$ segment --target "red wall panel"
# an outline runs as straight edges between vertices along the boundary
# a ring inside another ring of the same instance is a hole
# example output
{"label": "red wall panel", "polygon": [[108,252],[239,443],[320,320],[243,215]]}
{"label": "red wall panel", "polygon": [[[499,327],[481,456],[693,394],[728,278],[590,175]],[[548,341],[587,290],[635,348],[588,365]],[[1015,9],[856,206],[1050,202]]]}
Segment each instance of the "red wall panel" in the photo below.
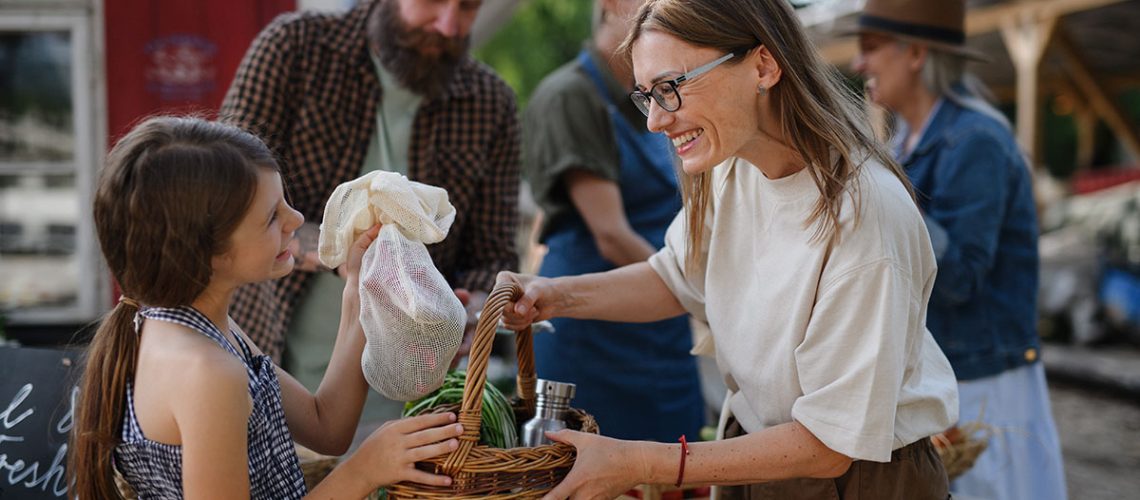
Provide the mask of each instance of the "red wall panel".
{"label": "red wall panel", "polygon": [[[142,117],[158,113],[202,112],[212,116],[220,104],[238,66],[249,45],[260,30],[279,14],[296,8],[296,0],[106,0],[104,13],[109,147]],[[118,286],[114,283],[113,297],[119,297]]]}
{"label": "red wall panel", "polygon": [[105,28],[109,139],[112,144],[142,117],[159,112],[212,112],[217,109],[248,46],[257,33],[277,15],[296,8],[296,0],[106,0],[104,16]]}

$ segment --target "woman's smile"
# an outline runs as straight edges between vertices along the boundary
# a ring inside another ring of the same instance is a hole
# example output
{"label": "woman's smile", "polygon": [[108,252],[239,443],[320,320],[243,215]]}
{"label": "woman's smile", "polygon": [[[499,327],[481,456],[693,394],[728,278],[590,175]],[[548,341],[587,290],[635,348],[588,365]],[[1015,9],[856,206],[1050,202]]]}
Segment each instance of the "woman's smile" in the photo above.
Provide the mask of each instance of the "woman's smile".
{"label": "woman's smile", "polygon": [[703,135],[705,129],[696,129],[671,137],[672,144],[675,148],[678,155],[683,155],[691,150],[696,144],[697,139]]}

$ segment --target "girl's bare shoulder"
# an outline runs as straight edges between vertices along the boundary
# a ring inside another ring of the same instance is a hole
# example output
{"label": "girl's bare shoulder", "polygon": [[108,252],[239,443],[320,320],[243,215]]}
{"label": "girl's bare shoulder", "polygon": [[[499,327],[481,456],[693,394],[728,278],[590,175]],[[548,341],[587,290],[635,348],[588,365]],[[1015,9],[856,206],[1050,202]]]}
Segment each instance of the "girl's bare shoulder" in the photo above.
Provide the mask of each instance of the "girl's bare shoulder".
{"label": "girl's bare shoulder", "polygon": [[197,388],[222,390],[231,386],[244,390],[248,383],[248,375],[240,359],[217,342],[204,334],[181,324],[159,321],[148,321],[143,328],[136,379],[142,384],[149,380],[179,391],[192,391]]}

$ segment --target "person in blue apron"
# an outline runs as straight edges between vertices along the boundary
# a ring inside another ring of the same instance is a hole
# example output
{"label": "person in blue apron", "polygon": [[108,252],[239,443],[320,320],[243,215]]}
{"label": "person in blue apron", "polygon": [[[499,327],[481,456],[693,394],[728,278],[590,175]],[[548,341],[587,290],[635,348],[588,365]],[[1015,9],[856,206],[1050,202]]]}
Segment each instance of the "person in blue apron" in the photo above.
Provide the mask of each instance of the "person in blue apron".
{"label": "person in blue apron", "polygon": [[[595,5],[594,34],[577,58],[548,75],[535,90],[524,113],[524,171],[545,217],[539,240],[549,248],[539,272],[542,276],[566,276],[604,271],[646,259],[664,245],[665,231],[681,207],[672,149],[666,136],[646,131],[644,118],[627,97],[633,76],[625,60],[614,56],[641,0],[598,0]],[[651,323],[620,323],[559,318],[552,321],[556,329],[554,335],[540,334],[535,339],[536,367],[541,378],[578,384],[572,405],[595,415],[604,436],[674,442],[682,433],[694,438],[703,424],[705,412],[695,357],[689,354],[692,344],[688,315]]]}

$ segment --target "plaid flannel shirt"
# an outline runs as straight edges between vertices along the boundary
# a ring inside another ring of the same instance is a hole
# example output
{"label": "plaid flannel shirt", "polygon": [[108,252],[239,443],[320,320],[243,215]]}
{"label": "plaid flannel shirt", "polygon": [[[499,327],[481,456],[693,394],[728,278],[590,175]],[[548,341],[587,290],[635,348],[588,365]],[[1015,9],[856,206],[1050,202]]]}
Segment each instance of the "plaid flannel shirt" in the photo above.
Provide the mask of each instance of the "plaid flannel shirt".
{"label": "plaid flannel shirt", "polygon": [[[373,2],[365,0],[348,13],[336,15],[299,12],[282,15],[259,34],[245,56],[222,105],[220,118],[260,135],[279,158],[292,205],[311,221],[321,221],[326,200],[338,184],[358,177],[375,127],[375,115],[382,90],[368,51],[367,22]],[[518,261],[514,237],[517,229],[520,152],[517,110],[513,91],[488,68],[467,56],[441,96],[423,101],[414,120],[408,155],[410,179],[444,188],[458,213],[446,240],[428,247],[435,264],[452,286],[489,291],[499,270],[516,269]],[[286,329],[313,274],[297,270],[282,279],[245,286],[236,293],[231,314],[263,351],[280,362]]]}

